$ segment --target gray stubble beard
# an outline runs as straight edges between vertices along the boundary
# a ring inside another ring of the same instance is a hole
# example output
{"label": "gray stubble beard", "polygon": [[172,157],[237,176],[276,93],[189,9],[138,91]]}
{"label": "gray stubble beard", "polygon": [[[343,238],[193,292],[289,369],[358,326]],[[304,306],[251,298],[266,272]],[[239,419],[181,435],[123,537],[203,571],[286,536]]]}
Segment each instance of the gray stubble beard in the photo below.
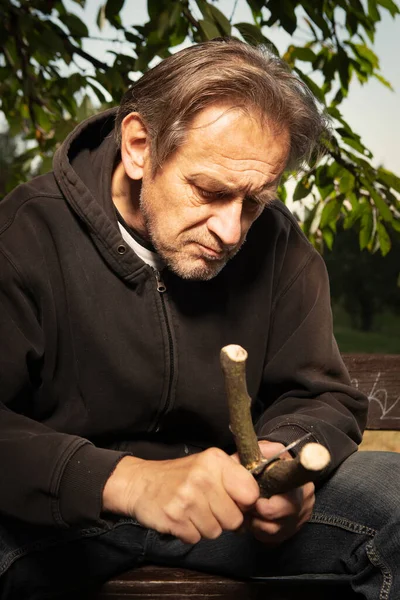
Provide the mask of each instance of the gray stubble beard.
{"label": "gray stubble beard", "polygon": [[[152,219],[147,210],[146,201],[143,195],[143,187],[140,193],[140,208],[149,237],[152,244],[163,261],[170,270],[183,279],[194,281],[209,281],[218,275],[222,270],[230,259],[234,257],[242,246],[245,240],[236,248],[226,255],[226,259],[222,261],[217,258],[205,259],[206,263],[221,263],[211,270],[203,266],[193,267],[190,269],[183,269],[179,260],[179,250],[172,248],[165,250],[162,245],[154,234],[154,229]],[[196,242],[196,240],[191,240],[187,243]]]}

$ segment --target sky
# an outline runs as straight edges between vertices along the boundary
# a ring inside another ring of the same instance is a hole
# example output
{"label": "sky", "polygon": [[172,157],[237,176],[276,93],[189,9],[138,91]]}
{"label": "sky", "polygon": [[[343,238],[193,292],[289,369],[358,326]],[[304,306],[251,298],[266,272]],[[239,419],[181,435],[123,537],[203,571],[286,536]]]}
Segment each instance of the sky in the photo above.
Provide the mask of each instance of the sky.
{"label": "sky", "polygon": [[[381,164],[386,168],[400,174],[400,18],[393,19],[388,12],[382,10],[382,20],[377,27],[374,50],[380,60],[381,72],[394,88],[394,93],[374,79],[363,85],[353,79],[348,96],[341,105],[340,109],[345,119],[361,137],[363,142],[374,154],[373,162],[376,166]],[[87,0],[85,10],[81,11],[78,5],[71,0],[67,0],[68,7],[84,19],[92,34],[98,37],[115,38],[115,30],[105,27],[100,33],[95,24],[99,7],[104,0]],[[148,20],[146,0],[126,0],[121,14],[123,22],[127,24],[140,24]],[[278,48],[282,52],[292,43],[300,45],[306,38],[301,33],[293,38],[279,27],[273,27],[264,32]],[[245,0],[237,0],[233,22],[252,21],[252,16]],[[95,53],[99,58],[106,59],[106,51],[110,44],[102,41],[88,42],[86,48]],[[225,15],[230,16],[235,5],[234,0],[219,0],[216,4]],[[123,44],[118,44],[119,49],[123,49]]]}

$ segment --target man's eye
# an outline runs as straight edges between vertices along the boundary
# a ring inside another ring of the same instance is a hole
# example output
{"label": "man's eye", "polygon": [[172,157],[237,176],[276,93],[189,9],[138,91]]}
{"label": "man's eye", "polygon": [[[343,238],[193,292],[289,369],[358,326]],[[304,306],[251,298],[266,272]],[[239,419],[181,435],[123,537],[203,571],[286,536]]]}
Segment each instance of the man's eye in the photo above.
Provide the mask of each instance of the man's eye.
{"label": "man's eye", "polygon": [[197,188],[199,193],[203,198],[210,199],[216,199],[216,200],[225,198],[226,196],[225,192],[209,191],[205,190],[201,188]]}
{"label": "man's eye", "polygon": [[255,196],[246,196],[246,200],[249,206],[250,206],[254,208],[258,208],[264,206],[264,205],[263,201],[259,198]]}

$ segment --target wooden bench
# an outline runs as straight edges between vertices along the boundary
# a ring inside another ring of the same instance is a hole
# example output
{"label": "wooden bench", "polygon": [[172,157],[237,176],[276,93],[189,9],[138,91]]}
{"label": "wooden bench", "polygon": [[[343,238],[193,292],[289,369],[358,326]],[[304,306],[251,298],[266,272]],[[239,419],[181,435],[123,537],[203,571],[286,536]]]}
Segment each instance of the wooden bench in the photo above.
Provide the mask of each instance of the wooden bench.
{"label": "wooden bench", "polygon": [[352,384],[366,394],[369,399],[369,408],[367,426],[360,450],[383,450],[400,452],[400,355],[346,354],[344,359],[352,380]]}
{"label": "wooden bench", "polygon": [[[166,598],[170,600],[203,600],[210,598],[217,600],[331,600],[355,600],[362,597],[352,592],[349,586],[332,582],[328,583],[319,581],[296,583],[278,579],[243,581],[181,569],[146,565],[114,578],[104,585],[99,595],[95,596],[99,600],[156,600]],[[378,355],[348,354],[343,356],[354,386],[358,388],[368,396],[370,402],[367,429],[365,436],[367,443],[363,442],[361,448],[367,450],[396,450],[400,452],[400,355]]]}

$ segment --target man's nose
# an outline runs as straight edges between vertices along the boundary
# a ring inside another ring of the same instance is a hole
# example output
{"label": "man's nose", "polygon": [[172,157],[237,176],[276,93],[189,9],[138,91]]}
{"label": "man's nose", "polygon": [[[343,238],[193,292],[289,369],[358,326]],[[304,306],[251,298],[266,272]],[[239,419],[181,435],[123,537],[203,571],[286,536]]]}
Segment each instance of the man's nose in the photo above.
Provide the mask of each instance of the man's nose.
{"label": "man's nose", "polygon": [[216,235],[225,246],[234,246],[238,244],[242,235],[242,202],[237,200],[233,201],[224,202],[217,206],[213,205],[213,214],[208,218],[207,225],[209,231]]}

